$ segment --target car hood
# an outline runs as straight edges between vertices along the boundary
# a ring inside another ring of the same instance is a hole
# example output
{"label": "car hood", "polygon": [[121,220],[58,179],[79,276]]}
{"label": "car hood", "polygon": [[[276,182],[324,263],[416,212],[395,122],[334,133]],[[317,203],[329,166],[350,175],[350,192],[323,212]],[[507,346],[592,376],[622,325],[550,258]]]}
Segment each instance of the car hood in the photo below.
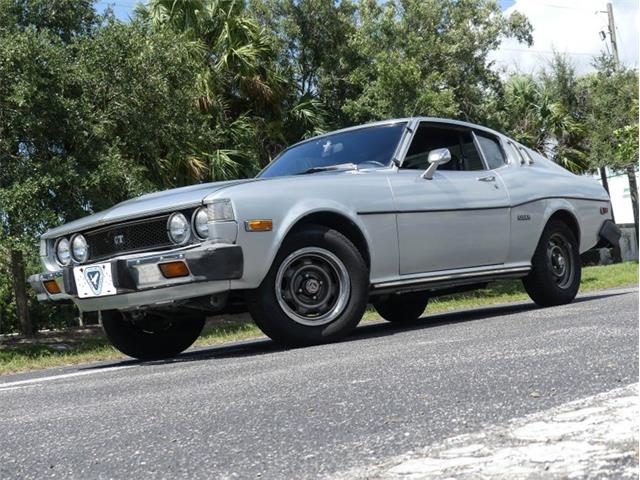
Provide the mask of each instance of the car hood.
{"label": "car hood", "polygon": [[256,179],[239,180],[216,182],[195,185],[156,192],[125,201],[101,212],[70,222],[46,232],[42,238],[50,238],[68,234],[107,224],[134,219],[163,212],[178,210],[200,205],[205,197],[222,189],[230,186],[260,180]]}

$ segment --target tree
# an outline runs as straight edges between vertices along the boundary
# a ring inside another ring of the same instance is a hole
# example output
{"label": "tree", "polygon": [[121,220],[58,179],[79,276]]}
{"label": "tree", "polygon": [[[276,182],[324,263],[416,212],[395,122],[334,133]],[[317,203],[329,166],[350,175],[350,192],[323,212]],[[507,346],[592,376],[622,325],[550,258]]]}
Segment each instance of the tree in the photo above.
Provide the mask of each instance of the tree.
{"label": "tree", "polygon": [[[35,238],[49,227],[105,208],[116,202],[159,187],[185,184],[197,176],[191,160],[206,152],[215,134],[208,127],[208,118],[195,107],[197,92],[195,72],[197,68],[188,44],[166,33],[150,31],[141,23],[123,24],[107,17],[93,23],[68,19],[71,26],[80,25],[80,30],[50,27],[35,14],[42,2],[18,1],[2,13],[0,28],[0,242],[10,253],[17,311],[24,334],[30,334],[27,292],[24,281],[26,264],[34,264]],[[27,8],[27,13],[11,16],[6,13]],[[85,15],[84,8],[77,8],[78,15]],[[30,18],[26,26],[22,24],[22,18]]]}
{"label": "tree", "polygon": [[270,41],[273,45],[276,52],[278,65],[295,95],[300,99],[316,99],[327,113],[329,126],[336,129],[345,126],[349,121],[342,109],[343,103],[357,93],[349,82],[348,77],[358,57],[349,43],[357,28],[357,3],[351,0],[340,0],[333,2],[322,0],[250,0],[250,7],[271,37]]}
{"label": "tree", "polygon": [[638,160],[638,152],[634,145],[637,141],[638,121],[638,71],[628,69],[616,69],[612,59],[604,54],[595,60],[596,73],[587,76],[584,80],[584,94],[587,98],[586,107],[587,126],[589,133],[587,145],[589,163],[592,168],[607,167],[619,171],[625,171],[629,181],[636,236],[638,236],[638,192],[636,178],[636,172]]}
{"label": "tree", "polygon": [[359,55],[348,79],[358,94],[345,101],[344,110],[354,123],[382,118],[421,115],[444,116],[482,122],[486,117],[486,99],[500,84],[499,76],[491,69],[488,54],[498,46],[503,38],[513,38],[531,44],[531,27],[522,15],[515,13],[505,19],[495,1],[485,0],[404,0],[381,2],[373,0],[361,0],[359,4],[357,29],[350,41],[351,49]]}
{"label": "tree", "polygon": [[200,63],[199,75],[202,94],[198,102],[202,112],[209,116],[211,129],[215,132],[215,142],[208,148],[212,179],[233,178],[254,175],[259,168],[267,163],[285,146],[318,129],[322,124],[322,113],[317,102],[312,98],[295,95],[294,87],[288,83],[278,66],[271,36],[247,10],[242,2],[235,0],[196,0],[188,2],[175,2],[171,0],[153,0],[137,9],[137,14],[157,31],[170,31],[197,44]]}
{"label": "tree", "polygon": [[494,120],[498,128],[526,146],[543,153],[568,170],[578,173],[584,172],[588,167],[582,145],[585,129],[584,124],[571,100],[574,97],[569,94],[565,101],[558,96],[559,86],[554,82],[563,83],[558,77],[547,74],[539,78],[529,75],[516,75],[508,79],[505,85],[500,107],[495,109]]}

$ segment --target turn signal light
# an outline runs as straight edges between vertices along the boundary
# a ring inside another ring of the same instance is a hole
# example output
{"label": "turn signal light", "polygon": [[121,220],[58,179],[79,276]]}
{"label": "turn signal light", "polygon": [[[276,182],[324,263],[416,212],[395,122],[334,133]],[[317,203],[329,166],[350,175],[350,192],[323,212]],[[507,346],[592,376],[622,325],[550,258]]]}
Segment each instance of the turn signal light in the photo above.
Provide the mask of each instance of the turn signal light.
{"label": "turn signal light", "polygon": [[60,288],[55,280],[47,280],[42,283],[49,294],[58,294],[62,293]]}
{"label": "turn signal light", "polygon": [[167,278],[172,278],[188,276],[190,273],[186,264],[182,261],[176,261],[172,262],[164,263],[158,265],[161,272]]}
{"label": "turn signal light", "polygon": [[254,231],[252,232],[261,231],[272,231],[273,223],[271,219],[257,219],[255,220],[249,220],[245,222],[245,229],[248,231]]}

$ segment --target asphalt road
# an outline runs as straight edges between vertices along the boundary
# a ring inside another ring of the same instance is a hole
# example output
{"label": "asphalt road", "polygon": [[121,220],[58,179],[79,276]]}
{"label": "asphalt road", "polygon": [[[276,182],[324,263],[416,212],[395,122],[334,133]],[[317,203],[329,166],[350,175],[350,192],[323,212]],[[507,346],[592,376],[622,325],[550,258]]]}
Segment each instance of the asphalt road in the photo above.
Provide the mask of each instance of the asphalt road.
{"label": "asphalt road", "polygon": [[192,351],[171,362],[119,362],[12,376],[0,378],[0,478],[258,478],[316,478],[367,465],[454,436],[638,381],[638,289],[625,289],[586,294],[567,306],[539,310],[529,303],[426,317],[404,328],[385,323],[363,325],[348,342],[302,349],[280,350],[266,339]]}

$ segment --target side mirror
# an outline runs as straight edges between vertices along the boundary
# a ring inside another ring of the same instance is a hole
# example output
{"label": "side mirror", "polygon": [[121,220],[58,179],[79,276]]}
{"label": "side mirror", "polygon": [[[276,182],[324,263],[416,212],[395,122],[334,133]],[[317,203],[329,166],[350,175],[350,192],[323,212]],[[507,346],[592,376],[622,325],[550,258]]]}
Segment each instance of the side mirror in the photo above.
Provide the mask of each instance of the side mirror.
{"label": "side mirror", "polygon": [[422,178],[425,179],[431,180],[438,166],[448,163],[451,159],[451,154],[448,148],[441,148],[440,149],[436,149],[429,152],[428,157],[429,166],[422,175]]}

